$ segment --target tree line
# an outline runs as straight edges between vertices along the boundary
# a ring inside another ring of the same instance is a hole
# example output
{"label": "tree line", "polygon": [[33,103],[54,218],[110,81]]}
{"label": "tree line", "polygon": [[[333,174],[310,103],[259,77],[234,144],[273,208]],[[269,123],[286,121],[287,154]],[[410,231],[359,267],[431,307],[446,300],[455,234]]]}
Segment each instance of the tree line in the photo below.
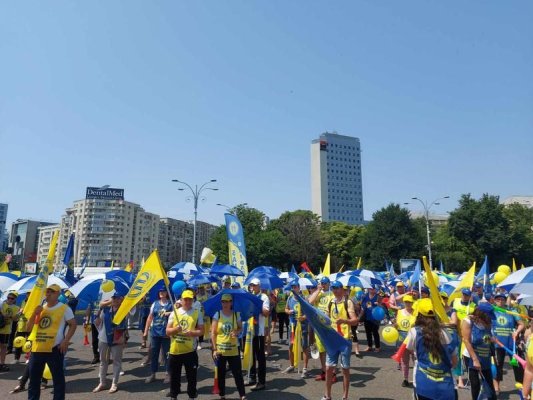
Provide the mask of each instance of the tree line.
{"label": "tree line", "polygon": [[[344,269],[353,269],[360,256],[365,269],[383,270],[386,262],[397,266],[401,258],[419,258],[427,253],[426,223],[424,218],[412,219],[408,210],[398,204],[391,203],[373,214],[370,222],[364,225],[350,225],[343,222],[322,222],[319,216],[308,210],[287,211],[266,224],[266,215],[260,210],[243,205],[239,205],[230,210],[239,218],[244,229],[248,264],[250,268],[261,265],[271,265],[287,271],[294,265],[298,268],[305,260],[315,273],[323,267],[327,254],[331,254],[331,271],[337,271],[344,265]],[[450,213],[447,223],[441,226],[431,226],[434,267],[442,261],[446,271],[464,271],[474,261],[482,262],[486,254],[494,272],[499,264],[510,264],[513,257],[518,264],[533,265],[533,209],[517,204],[506,206],[500,204],[498,196],[485,194],[478,200],[467,194],[463,194],[460,199],[458,207]],[[216,229],[210,240],[210,247],[217,256],[220,263],[228,263],[228,250],[225,224]]]}

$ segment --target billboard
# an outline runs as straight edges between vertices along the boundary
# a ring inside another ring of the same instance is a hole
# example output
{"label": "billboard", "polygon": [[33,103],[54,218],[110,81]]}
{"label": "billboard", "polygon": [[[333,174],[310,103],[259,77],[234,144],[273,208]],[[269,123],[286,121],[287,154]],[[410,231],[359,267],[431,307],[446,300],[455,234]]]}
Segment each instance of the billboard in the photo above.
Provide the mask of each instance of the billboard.
{"label": "billboard", "polygon": [[400,259],[400,273],[403,273],[409,271],[413,271],[415,270],[418,259]]}
{"label": "billboard", "polygon": [[124,200],[124,189],[111,188],[107,188],[87,187],[86,192],[86,199],[91,199],[112,200]]}

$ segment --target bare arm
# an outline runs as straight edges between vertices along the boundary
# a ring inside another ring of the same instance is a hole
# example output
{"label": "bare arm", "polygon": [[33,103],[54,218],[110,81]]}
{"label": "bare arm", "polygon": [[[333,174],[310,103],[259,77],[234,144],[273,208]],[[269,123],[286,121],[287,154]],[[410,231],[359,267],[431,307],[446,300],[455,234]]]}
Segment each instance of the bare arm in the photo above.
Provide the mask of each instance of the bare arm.
{"label": "bare arm", "polygon": [[481,369],[480,362],[474,350],[473,346],[471,342],[471,325],[463,320],[461,324],[461,332],[463,341],[473,363],[474,369]]}
{"label": "bare arm", "polygon": [[145,326],[145,331],[143,332],[143,336],[147,337],[149,332],[150,327],[153,321],[153,315],[151,312],[147,318],[147,320]]}

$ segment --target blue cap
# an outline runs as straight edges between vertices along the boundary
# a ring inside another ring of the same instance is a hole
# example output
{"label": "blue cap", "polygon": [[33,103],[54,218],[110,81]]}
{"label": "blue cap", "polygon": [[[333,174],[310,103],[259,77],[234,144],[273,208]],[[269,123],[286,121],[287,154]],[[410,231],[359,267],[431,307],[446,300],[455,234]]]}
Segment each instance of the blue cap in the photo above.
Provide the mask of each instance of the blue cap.
{"label": "blue cap", "polygon": [[473,287],[476,288],[474,289],[480,288],[484,285],[480,284],[482,283],[476,282]]}
{"label": "blue cap", "polygon": [[489,303],[484,301],[479,303],[478,304],[476,308],[476,309],[481,311],[486,314],[492,319],[496,319],[492,305]]}
{"label": "blue cap", "polygon": [[330,283],[330,279],[327,277],[322,277],[320,281],[320,283],[324,285],[324,284],[328,284]]}
{"label": "blue cap", "polygon": [[295,279],[291,281],[290,284],[291,288],[293,286],[298,286],[299,288],[299,281],[296,279]]}
{"label": "blue cap", "polygon": [[465,289],[461,289],[463,290],[461,291],[463,295],[471,296],[472,293],[470,289],[466,288]]}
{"label": "blue cap", "polygon": [[241,288],[240,284],[238,282],[234,282],[231,286],[231,288],[236,289],[237,289]]}
{"label": "blue cap", "polygon": [[499,293],[494,294],[494,299],[499,298],[507,299],[507,297],[508,297],[506,293],[501,292]]}
{"label": "blue cap", "polygon": [[424,287],[421,288],[421,293],[425,293],[428,294],[430,293],[428,288],[424,286]]}
{"label": "blue cap", "polygon": [[335,281],[331,283],[331,288],[333,289],[338,288],[342,288],[343,286],[341,282],[339,281]]}

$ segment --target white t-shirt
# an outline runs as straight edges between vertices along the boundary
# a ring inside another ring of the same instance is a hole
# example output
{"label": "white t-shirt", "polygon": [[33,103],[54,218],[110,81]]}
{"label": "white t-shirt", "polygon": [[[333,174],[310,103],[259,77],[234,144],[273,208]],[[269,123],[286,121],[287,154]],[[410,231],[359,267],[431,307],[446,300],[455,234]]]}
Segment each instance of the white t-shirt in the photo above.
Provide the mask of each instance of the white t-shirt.
{"label": "white t-shirt", "polygon": [[[55,338],[54,347],[60,344],[63,340],[65,336],[65,334],[66,322],[71,320],[74,319],[74,315],[70,307],[66,306],[65,311],[62,318],[60,322],[59,328]],[[58,302],[55,306],[51,307],[48,307],[49,310],[55,310],[65,304]]]}
{"label": "white t-shirt", "polygon": [[[262,313],[259,315],[258,322],[258,332],[259,332],[257,336],[265,336],[265,326],[266,318]],[[263,302],[263,310],[268,311],[270,311],[270,301],[269,297],[265,294],[263,293],[259,293],[261,294],[257,295]]]}

